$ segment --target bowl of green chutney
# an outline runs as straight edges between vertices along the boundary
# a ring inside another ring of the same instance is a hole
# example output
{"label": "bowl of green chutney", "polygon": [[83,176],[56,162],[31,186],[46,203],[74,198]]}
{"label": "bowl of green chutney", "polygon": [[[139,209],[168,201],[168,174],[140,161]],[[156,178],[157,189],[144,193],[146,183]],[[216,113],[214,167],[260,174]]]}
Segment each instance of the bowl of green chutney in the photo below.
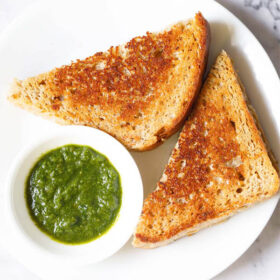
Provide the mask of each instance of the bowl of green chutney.
{"label": "bowl of green chutney", "polygon": [[23,258],[26,252],[47,263],[79,266],[97,262],[109,257],[120,249],[128,240],[132,234],[141,212],[143,200],[143,189],[141,177],[138,168],[129,152],[119,142],[109,135],[99,130],[81,126],[66,126],[46,137],[37,139],[17,156],[9,172],[5,192],[5,212],[6,222],[10,232],[14,237],[13,251],[19,258]]}

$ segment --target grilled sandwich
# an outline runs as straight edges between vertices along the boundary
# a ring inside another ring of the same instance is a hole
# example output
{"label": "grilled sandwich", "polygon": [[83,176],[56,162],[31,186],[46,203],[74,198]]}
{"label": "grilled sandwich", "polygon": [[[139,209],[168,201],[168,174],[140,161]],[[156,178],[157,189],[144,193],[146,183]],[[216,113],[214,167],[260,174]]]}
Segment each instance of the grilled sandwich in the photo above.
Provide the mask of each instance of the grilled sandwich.
{"label": "grilled sandwich", "polygon": [[257,203],[269,198],[277,192],[279,185],[279,178],[270,158],[260,132],[246,103],[246,98],[229,56],[223,51],[218,57],[208,76],[192,112],[186,122],[181,133],[167,165],[155,191],[150,194],[144,202],[142,213],[134,235],[133,245],[137,247],[152,248],[164,245],[185,235],[191,235],[199,230],[225,220],[237,212]]}
{"label": "grilled sandwich", "polygon": [[210,34],[208,24],[200,12],[194,18],[188,21],[178,23],[158,33],[148,33],[144,36],[136,37],[124,45],[113,47],[104,52],[99,52],[83,60],[78,60],[70,64],[25,80],[15,80],[8,98],[11,102],[29,111],[54,120],[61,124],[67,124],[84,125],[100,129],[112,135],[130,149],[137,150],[145,150],[153,148],[178,129],[184,120],[200,87],[207,59]]}

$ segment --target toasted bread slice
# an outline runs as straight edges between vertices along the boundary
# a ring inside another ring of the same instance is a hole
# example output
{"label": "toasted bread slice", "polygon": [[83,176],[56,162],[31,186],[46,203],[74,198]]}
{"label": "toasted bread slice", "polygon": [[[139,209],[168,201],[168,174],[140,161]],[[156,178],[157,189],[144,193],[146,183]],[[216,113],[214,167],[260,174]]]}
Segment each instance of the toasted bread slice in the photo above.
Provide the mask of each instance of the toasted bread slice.
{"label": "toasted bread slice", "polygon": [[139,150],[146,150],[154,147],[177,130],[184,119],[200,87],[208,55],[209,36],[209,30],[207,22],[199,12],[194,18],[186,22],[180,22],[159,33],[149,33],[145,36],[135,38],[123,45],[111,48],[105,52],[100,52],[83,60],[78,60],[70,65],[55,69],[49,72],[22,81],[16,80],[8,100],[25,109],[49,118],[53,118],[61,124],[67,124],[84,125],[98,128],[112,135],[130,149]]}
{"label": "toasted bread slice", "polygon": [[218,57],[210,72],[196,103],[194,109],[186,122],[156,190],[148,196],[144,203],[142,214],[135,232],[133,244],[136,247],[151,248],[164,245],[183,236],[192,234],[201,229],[222,221],[226,219],[238,211],[272,196],[277,192],[279,185],[279,179],[270,159],[260,133],[247,107],[241,86],[230,59],[224,50]]}

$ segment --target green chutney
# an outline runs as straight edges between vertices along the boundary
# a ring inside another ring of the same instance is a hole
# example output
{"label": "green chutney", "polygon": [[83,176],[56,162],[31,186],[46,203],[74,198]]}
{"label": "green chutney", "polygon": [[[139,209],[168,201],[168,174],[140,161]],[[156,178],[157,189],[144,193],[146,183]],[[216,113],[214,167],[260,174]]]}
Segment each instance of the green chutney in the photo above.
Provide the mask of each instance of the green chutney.
{"label": "green chutney", "polygon": [[99,237],[107,231],[112,226],[116,219],[120,209],[122,197],[122,191],[120,177],[119,173],[106,157],[88,146],[84,146],[70,144],[52,150],[43,155],[37,162],[32,169],[27,179],[25,193],[26,200],[30,215],[33,220],[40,230],[47,234],[53,239],[60,242],[70,244],[79,244],[91,241]]}

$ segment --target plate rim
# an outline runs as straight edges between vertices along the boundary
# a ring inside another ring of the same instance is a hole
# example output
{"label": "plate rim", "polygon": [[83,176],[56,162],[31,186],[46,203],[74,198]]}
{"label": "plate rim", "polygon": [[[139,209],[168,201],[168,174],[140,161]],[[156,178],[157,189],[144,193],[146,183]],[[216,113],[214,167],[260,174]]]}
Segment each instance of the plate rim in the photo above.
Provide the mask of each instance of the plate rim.
{"label": "plate rim", "polygon": [[[42,9],[41,5],[50,5],[50,3],[47,3],[40,0],[31,4],[22,10],[19,16],[12,20],[12,22],[5,27],[2,31],[0,35],[0,48],[2,44],[5,40],[5,37],[19,24],[22,19],[23,21],[29,13],[33,13],[36,9],[37,6],[40,9]],[[247,33],[251,35],[251,36],[258,45],[262,51],[262,52],[266,57],[266,61],[269,61],[271,72],[272,70],[278,79],[278,84],[280,89],[280,82],[279,77],[275,68],[275,67],[266,51],[262,45],[256,37],[246,25],[234,14],[221,4],[213,0],[212,0],[210,5],[217,5],[227,13],[238,22],[238,23]],[[264,223],[259,232],[249,245],[244,249],[242,254],[238,256],[230,262],[227,266],[220,270],[210,277],[211,278],[219,274],[226,269],[245,253],[248,249],[255,241],[258,236],[259,236],[266,226],[270,219],[278,203],[279,195],[276,194],[277,200],[275,200],[273,209],[266,222]],[[275,119],[275,123],[279,126],[279,124]],[[50,0],[50,2],[55,2],[54,0]],[[200,3],[204,0],[199,0]],[[274,120],[274,116],[272,114]]]}

